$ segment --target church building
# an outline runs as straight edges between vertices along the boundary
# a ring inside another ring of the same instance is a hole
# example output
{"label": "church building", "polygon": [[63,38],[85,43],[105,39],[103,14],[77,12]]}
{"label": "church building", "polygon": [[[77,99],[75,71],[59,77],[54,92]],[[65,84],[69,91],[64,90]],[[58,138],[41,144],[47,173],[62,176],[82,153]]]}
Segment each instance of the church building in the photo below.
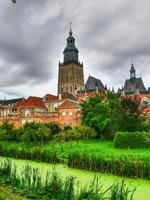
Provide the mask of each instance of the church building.
{"label": "church building", "polygon": [[125,81],[123,88],[118,90],[118,92],[122,94],[122,95],[126,95],[135,94],[147,93],[148,91],[145,87],[143,81],[141,77],[136,77],[136,71],[133,64],[131,65],[130,74],[130,78]]}
{"label": "church building", "polygon": [[84,89],[84,78],[83,65],[84,64],[79,62],[79,52],[75,45],[75,39],[72,32],[71,28],[70,26],[70,30],[69,35],[67,39],[67,44],[63,52],[64,58],[63,63],[59,63],[58,83],[58,95],[65,93],[70,93],[74,95],[78,92],[76,91],[80,91]]}

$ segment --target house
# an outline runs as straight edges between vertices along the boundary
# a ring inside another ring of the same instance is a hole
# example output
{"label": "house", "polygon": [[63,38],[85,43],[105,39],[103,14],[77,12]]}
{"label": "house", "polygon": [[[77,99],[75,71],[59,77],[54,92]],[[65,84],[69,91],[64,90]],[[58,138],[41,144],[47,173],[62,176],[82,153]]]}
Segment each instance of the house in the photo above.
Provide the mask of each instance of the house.
{"label": "house", "polygon": [[58,107],[58,113],[59,121],[62,127],[69,125],[70,126],[74,126],[72,127],[79,125],[80,121],[81,111],[79,103],[77,101],[69,100],[68,99],[66,100],[59,106]]}
{"label": "house", "polygon": [[43,115],[46,111],[47,113],[47,108],[43,102],[42,98],[38,97],[31,96],[26,99],[22,99],[24,100],[18,102],[17,105],[21,117],[29,117],[42,116],[42,113]]}
{"label": "house", "polygon": [[1,100],[0,101],[0,117],[10,117],[19,116],[20,112],[19,114],[18,105],[19,102],[24,100],[24,98],[17,98],[17,99]]}

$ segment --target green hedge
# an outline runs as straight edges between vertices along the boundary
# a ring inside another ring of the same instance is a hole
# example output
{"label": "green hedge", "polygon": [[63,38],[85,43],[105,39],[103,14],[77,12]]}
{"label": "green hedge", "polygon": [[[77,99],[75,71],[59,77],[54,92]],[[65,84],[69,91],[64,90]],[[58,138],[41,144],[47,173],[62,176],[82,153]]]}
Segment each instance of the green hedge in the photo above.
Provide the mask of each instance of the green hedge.
{"label": "green hedge", "polygon": [[150,148],[150,132],[118,132],[115,134],[114,141],[114,147],[119,148]]}

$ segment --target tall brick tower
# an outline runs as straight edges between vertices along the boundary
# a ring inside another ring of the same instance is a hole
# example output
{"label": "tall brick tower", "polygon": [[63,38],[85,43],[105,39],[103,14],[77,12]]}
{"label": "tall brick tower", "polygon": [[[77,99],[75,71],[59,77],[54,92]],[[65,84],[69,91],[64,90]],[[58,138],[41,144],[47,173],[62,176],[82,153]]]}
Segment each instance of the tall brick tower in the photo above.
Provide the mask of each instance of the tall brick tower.
{"label": "tall brick tower", "polygon": [[79,52],[75,45],[75,39],[73,36],[73,34],[70,25],[70,30],[69,35],[67,39],[67,45],[63,52],[64,56],[64,60],[63,63],[59,63],[59,67],[58,82],[58,94],[61,94],[67,92],[73,94],[74,94],[78,91],[81,91],[84,87],[84,81],[83,66],[83,62],[82,65],[79,61],[78,56]]}

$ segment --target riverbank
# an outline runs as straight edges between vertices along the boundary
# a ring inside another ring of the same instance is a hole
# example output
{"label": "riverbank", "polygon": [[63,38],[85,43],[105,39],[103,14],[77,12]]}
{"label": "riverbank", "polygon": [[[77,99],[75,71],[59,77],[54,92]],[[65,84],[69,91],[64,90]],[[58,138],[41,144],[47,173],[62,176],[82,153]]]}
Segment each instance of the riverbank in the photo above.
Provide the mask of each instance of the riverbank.
{"label": "riverbank", "polygon": [[[27,164],[33,167],[40,169],[40,170],[44,175],[49,170],[53,170],[55,167],[55,169],[62,178],[64,179],[68,176],[72,176],[76,177],[76,180],[80,182],[81,186],[83,186],[90,183],[93,180],[94,176],[100,177],[99,178],[102,185],[103,183],[104,189],[105,189],[109,187],[116,181],[122,181],[122,178],[117,176],[113,176],[109,174],[104,174],[82,170],[70,168],[64,165],[58,164],[51,164],[36,162],[24,160],[20,160],[14,159],[13,160],[17,167],[19,171]],[[137,188],[134,195],[134,200],[149,200],[150,194],[150,181],[148,181],[140,179],[131,179],[125,178],[125,183],[128,185],[136,186]],[[1,156],[0,160],[4,159]]]}
{"label": "riverbank", "polygon": [[125,149],[127,150],[119,149],[114,149],[112,141],[90,140],[81,140],[77,142],[76,141],[62,142],[50,142],[45,144],[41,146],[38,146],[33,143],[25,143],[17,142],[19,143],[7,142],[0,142],[0,155],[2,156],[16,158],[20,159],[24,159],[42,162],[55,163],[64,163],[69,166],[76,168],[83,169],[105,173],[112,173],[113,175],[117,175],[125,177],[134,178],[139,178],[146,179],[150,180],[150,149]]}
{"label": "riverbank", "polygon": [[16,192],[11,189],[13,188],[6,187],[0,180],[0,200],[27,200],[27,199],[23,197]]}

